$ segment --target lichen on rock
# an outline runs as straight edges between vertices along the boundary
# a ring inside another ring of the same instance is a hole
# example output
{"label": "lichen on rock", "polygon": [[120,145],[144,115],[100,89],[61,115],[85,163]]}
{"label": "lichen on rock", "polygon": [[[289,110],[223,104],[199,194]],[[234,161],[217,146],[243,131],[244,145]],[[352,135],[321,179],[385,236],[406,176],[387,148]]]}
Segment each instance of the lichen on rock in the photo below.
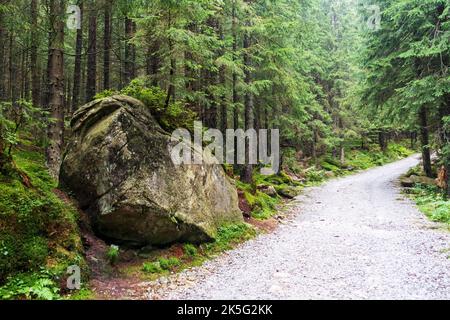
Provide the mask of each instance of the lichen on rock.
{"label": "lichen on rock", "polygon": [[95,230],[101,235],[115,241],[140,245],[157,244],[166,244],[178,241],[197,242],[209,241],[215,237],[218,227],[223,224],[242,221],[242,215],[238,207],[238,199],[236,191],[220,165],[187,165],[175,166],[171,160],[168,146],[171,142],[170,135],[161,128],[144,105],[139,101],[130,97],[119,95],[93,101],[78,110],[72,119],[73,139],[69,145],[62,164],[60,179],[62,186],[73,193],[83,209],[89,213]]}

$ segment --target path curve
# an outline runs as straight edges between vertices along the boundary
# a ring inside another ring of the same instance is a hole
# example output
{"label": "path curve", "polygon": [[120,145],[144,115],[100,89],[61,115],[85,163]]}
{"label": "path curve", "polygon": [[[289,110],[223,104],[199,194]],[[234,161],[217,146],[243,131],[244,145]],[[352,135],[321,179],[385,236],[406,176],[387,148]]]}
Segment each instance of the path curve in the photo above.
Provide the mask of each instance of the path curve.
{"label": "path curve", "polygon": [[408,199],[401,195],[398,184],[399,175],[418,163],[417,155],[401,161],[351,176],[334,180],[320,187],[309,189],[290,206],[294,213],[291,221],[277,229],[274,233],[263,235],[246,243],[201,267],[188,270],[178,275],[163,279],[149,287],[148,298],[153,299],[301,299],[450,299],[450,233],[441,226],[427,220]]}

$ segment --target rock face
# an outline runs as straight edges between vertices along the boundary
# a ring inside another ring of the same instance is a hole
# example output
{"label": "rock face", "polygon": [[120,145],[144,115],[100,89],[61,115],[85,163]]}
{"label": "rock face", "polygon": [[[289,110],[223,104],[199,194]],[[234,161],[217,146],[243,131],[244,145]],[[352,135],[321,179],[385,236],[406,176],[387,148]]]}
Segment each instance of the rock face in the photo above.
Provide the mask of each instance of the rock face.
{"label": "rock face", "polygon": [[80,109],[74,116],[71,124],[74,134],[74,138],[67,151],[62,164],[60,179],[62,187],[72,191],[83,209],[90,215],[94,229],[101,235],[113,241],[139,245],[166,244],[178,241],[197,242],[209,241],[215,237],[217,229],[221,224],[242,221],[242,215],[238,207],[238,198],[236,189],[232,186],[221,167],[216,165],[190,165],[174,166],[169,153],[170,135],[162,129],[140,101],[124,96],[114,96],[91,102]]}
{"label": "rock face", "polygon": [[402,186],[407,188],[411,188],[418,184],[433,186],[437,186],[438,184],[437,180],[428,177],[412,175],[413,176],[407,177],[403,177],[400,181]]}

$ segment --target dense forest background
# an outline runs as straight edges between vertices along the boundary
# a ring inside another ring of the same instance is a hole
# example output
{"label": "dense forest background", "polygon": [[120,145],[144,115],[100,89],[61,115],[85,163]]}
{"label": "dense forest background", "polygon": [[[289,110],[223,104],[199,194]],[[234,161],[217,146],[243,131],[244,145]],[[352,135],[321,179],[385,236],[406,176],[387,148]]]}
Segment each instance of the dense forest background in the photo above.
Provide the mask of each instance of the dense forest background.
{"label": "dense forest background", "polygon": [[[224,166],[236,187],[248,218],[263,219],[273,217],[282,199],[295,197],[299,188],[331,178],[399,159],[417,151],[422,153],[422,167],[412,169],[409,176],[426,175],[426,200],[434,220],[448,223],[450,186],[450,2],[445,0],[79,0],[0,0],[0,286],[0,298],[59,298],[61,277],[72,264],[88,270],[79,212],[67,193],[60,191],[58,183],[60,165],[72,136],[69,120],[80,107],[94,99],[119,94],[135,97],[147,105],[162,128],[169,132],[181,127],[190,129],[197,119],[207,128],[280,129],[282,169],[278,176],[261,177],[252,165]],[[190,264],[198,253],[202,259],[231,247],[230,243],[248,239],[255,233],[246,224],[221,229],[215,243],[205,247],[189,245],[179,250],[192,253],[186,259]],[[157,273],[182,267],[163,259],[164,270],[154,264],[144,264],[143,272]],[[104,247],[97,257],[114,261],[119,255],[119,247]]]}
{"label": "dense forest background", "polygon": [[[185,120],[197,117],[209,128],[279,128],[282,133],[282,146],[285,153],[301,152],[301,158],[316,159],[328,152],[342,159],[346,144],[364,145],[377,140],[383,150],[387,147],[386,140],[394,134],[406,134],[414,140],[419,136],[423,149],[425,172],[431,177],[430,149],[438,150],[444,157],[443,165],[448,165],[448,137],[446,127],[449,111],[449,41],[448,2],[435,0],[419,1],[404,0],[367,2],[347,0],[282,0],[274,1],[208,0],[114,1],[90,0],[73,2],[54,0],[10,1],[2,0],[0,7],[0,75],[0,94],[2,121],[1,157],[6,152],[15,132],[27,119],[34,122],[36,137],[46,146],[48,165],[56,178],[64,144],[65,121],[82,105],[100,93],[122,90],[134,80],[133,86],[153,88],[152,94],[162,101],[162,111],[180,119],[176,125],[187,125]],[[81,15],[80,29],[73,28],[76,11],[69,4],[79,6]],[[373,5],[377,5],[381,13],[380,26],[369,25],[377,22]],[[244,168],[243,175],[246,180],[251,179],[251,168]]]}

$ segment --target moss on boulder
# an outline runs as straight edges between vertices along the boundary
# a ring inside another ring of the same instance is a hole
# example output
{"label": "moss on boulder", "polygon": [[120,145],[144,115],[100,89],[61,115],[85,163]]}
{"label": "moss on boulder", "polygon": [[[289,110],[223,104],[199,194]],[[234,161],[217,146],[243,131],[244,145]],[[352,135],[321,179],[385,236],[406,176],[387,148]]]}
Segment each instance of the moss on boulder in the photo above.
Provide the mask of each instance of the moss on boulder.
{"label": "moss on boulder", "polygon": [[139,245],[158,244],[166,244],[178,241],[201,242],[212,240],[216,235],[218,227],[225,223],[241,222],[243,218],[238,206],[237,192],[228,179],[220,165],[174,165],[169,154],[170,135],[162,129],[149,112],[149,108],[134,98],[118,95],[93,101],[80,109],[74,116],[71,124],[74,135],[63,161],[60,180],[62,185],[73,192],[83,209],[89,213],[95,230],[101,235],[115,241]]}

